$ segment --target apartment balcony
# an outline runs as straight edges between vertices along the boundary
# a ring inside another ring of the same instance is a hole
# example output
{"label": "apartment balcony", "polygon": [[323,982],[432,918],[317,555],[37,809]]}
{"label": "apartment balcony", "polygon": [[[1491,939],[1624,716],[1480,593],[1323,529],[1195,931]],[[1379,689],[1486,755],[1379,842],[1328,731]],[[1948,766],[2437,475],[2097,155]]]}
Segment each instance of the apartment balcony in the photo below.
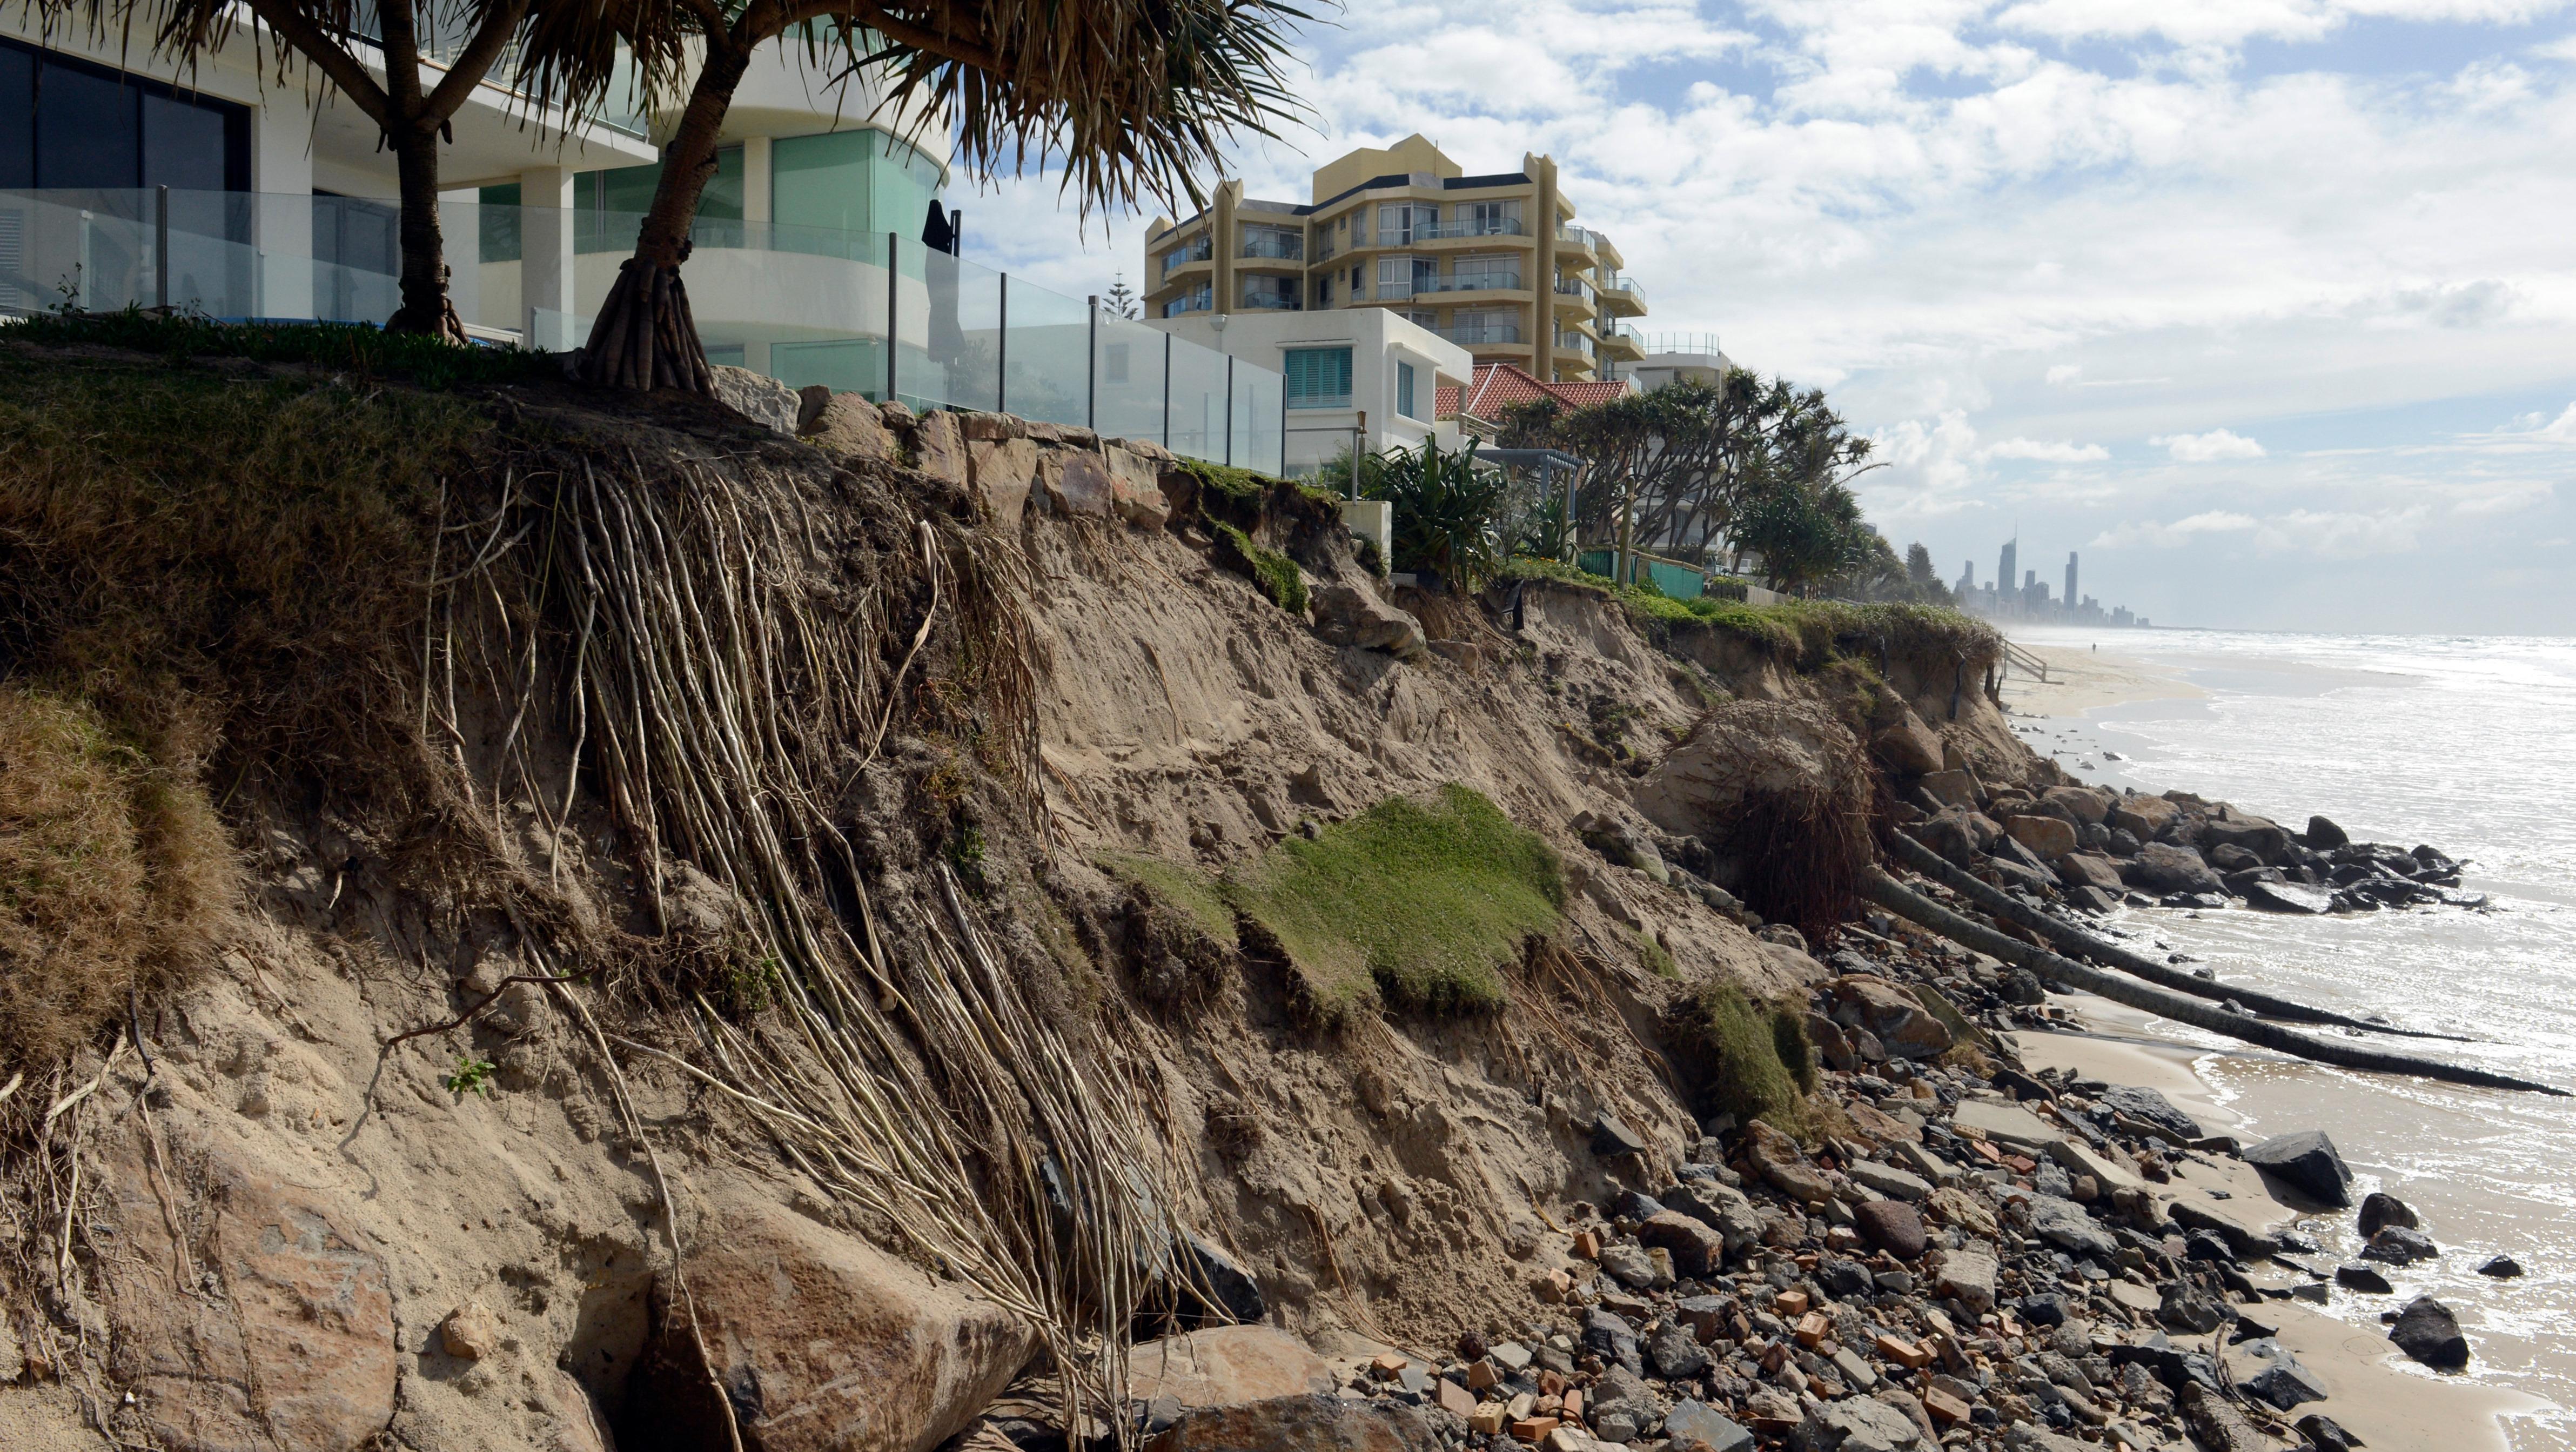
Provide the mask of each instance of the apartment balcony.
{"label": "apartment balcony", "polygon": [[1499,324],[1454,327],[1434,329],[1438,336],[1461,346],[1470,347],[1520,347],[1523,342],[1523,330],[1518,324]]}
{"label": "apartment balcony", "polygon": [[1439,276],[1417,277],[1408,282],[1379,282],[1373,296],[1379,301],[1398,300],[1444,293],[1494,292],[1516,293],[1522,291],[1522,276],[1515,272],[1480,272]]}
{"label": "apartment balcony", "polygon": [[1209,239],[1202,237],[1190,245],[1165,255],[1161,267],[1161,276],[1168,277],[1179,269],[1194,263],[1206,263],[1211,261],[1213,253]]}
{"label": "apartment balcony", "polygon": [[1184,294],[1163,305],[1163,317],[1179,317],[1191,312],[1213,310],[1213,299],[1212,290],[1203,287],[1195,291]]}
{"label": "apartment balcony", "polygon": [[1596,357],[1596,345],[1594,340],[1584,332],[1560,331],[1555,338],[1555,350],[1560,356],[1570,354],[1580,358],[1588,363]]}
{"label": "apartment balcony", "polygon": [[1561,225],[1557,230],[1556,237],[1560,250],[1570,252],[1588,259],[1597,259],[1596,244],[1597,234],[1583,228]]}
{"label": "apartment balcony", "polygon": [[1377,232],[1377,246],[1382,247],[1408,247],[1424,242],[1524,235],[1523,225],[1516,219],[1504,218],[1483,220],[1467,219],[1425,223],[1419,222],[1399,227],[1381,226]]}
{"label": "apartment balcony", "polygon": [[1603,332],[1600,339],[1599,352],[1604,359],[1631,362],[1641,361],[1645,355],[1642,340],[1634,329],[1623,326],[1615,326]]}
{"label": "apartment balcony", "polygon": [[1239,255],[1243,259],[1277,261],[1302,261],[1306,255],[1303,237],[1272,232],[1256,232],[1246,232]]}
{"label": "apartment balcony", "polygon": [[1561,277],[1555,282],[1554,291],[1558,296],[1578,299],[1587,305],[1587,311],[1597,306],[1598,292],[1589,280],[1579,277]]}
{"label": "apartment balcony", "polygon": [[1644,315],[1648,310],[1642,291],[1627,273],[1613,273],[1599,287],[1598,292],[1605,309],[1619,316],[1631,317]]}

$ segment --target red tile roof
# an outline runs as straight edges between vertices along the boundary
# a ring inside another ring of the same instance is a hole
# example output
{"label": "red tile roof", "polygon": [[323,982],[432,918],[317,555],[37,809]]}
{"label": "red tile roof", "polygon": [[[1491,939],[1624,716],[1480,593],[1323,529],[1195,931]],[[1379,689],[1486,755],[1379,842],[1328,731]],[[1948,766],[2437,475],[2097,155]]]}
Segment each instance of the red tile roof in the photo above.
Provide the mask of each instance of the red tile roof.
{"label": "red tile roof", "polygon": [[1438,391],[1437,416],[1445,419],[1464,414],[1488,420],[1498,419],[1504,409],[1545,396],[1553,396],[1570,408],[1582,408],[1633,392],[1633,384],[1627,380],[1548,383],[1511,363],[1493,362],[1476,364],[1472,383],[1465,389],[1445,385]]}

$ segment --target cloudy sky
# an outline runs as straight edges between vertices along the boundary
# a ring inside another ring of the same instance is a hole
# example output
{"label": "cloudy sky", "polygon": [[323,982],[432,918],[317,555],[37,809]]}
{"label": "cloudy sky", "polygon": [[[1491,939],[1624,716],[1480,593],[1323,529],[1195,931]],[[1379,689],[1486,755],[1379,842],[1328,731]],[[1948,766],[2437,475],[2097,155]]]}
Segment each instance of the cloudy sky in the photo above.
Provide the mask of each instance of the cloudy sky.
{"label": "cloudy sky", "polygon": [[[2085,591],[2167,623],[2297,629],[2576,634],[2576,0],[1526,0],[1355,5],[1299,41],[1313,126],[1243,150],[1237,167],[1256,195],[1302,198],[1311,167],[1348,149],[1423,131],[1471,172],[1511,169],[1526,150],[1554,155],[1584,222],[1617,238],[1652,306],[1643,330],[1714,330],[1739,364],[1827,388],[1887,461],[1862,482],[1873,517],[1900,548],[1921,539],[1953,581],[1970,558],[1986,583],[2006,536],[2052,581],[2080,549]],[[1143,218],[1076,218],[1045,177],[961,197],[980,257],[1076,295],[1142,275]]]}

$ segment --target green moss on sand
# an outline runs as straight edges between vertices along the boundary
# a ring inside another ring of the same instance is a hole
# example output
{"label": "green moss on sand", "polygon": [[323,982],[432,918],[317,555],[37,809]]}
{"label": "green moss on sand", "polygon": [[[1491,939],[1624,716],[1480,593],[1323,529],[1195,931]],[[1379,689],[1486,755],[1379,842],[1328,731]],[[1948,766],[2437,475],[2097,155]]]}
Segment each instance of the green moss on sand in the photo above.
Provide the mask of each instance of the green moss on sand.
{"label": "green moss on sand", "polygon": [[1102,853],[1095,860],[1101,868],[1121,881],[1144,891],[1160,905],[1178,914],[1229,951],[1239,948],[1237,920],[1222,883],[1199,869],[1153,857],[1119,853]]}
{"label": "green moss on sand", "polygon": [[1291,614],[1303,616],[1307,608],[1307,593],[1303,577],[1294,561],[1284,554],[1255,544],[1243,531],[1229,524],[1217,523],[1213,526],[1216,539],[1215,558],[1220,565],[1248,576],[1269,600]]}
{"label": "green moss on sand", "polygon": [[1694,1081],[1703,1114],[1728,1113],[1746,1121],[1760,1115],[1796,1115],[1804,1085],[1813,1083],[1812,1053],[1801,1021],[1792,1009],[1757,1006],[1731,983],[1717,982],[1706,986],[1681,1010],[1675,1046],[1685,1071]]}

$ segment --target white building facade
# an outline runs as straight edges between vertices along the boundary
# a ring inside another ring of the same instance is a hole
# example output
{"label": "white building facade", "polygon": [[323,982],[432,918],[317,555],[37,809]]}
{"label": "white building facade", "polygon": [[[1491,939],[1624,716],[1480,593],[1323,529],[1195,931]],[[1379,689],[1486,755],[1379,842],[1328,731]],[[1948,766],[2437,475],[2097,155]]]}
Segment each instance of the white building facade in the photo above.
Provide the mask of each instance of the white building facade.
{"label": "white building facade", "polygon": [[1292,477],[1310,475],[1342,454],[1414,447],[1436,438],[1445,449],[1460,446],[1457,424],[1436,419],[1439,388],[1463,386],[1472,379],[1474,362],[1468,349],[1389,309],[1353,309],[1326,311],[1195,312],[1149,321],[1153,327],[1283,375],[1283,472]]}

